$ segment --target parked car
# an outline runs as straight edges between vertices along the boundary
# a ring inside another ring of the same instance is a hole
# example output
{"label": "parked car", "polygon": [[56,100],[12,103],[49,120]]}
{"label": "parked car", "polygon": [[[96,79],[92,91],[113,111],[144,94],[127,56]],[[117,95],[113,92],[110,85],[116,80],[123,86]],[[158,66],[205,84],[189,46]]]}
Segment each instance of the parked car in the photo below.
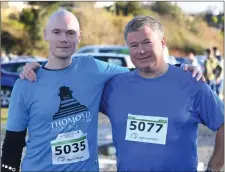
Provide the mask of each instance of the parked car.
{"label": "parked car", "polygon": [[8,72],[3,69],[1,69],[1,107],[8,107],[9,105],[11,94],[13,87],[16,81],[19,77],[19,74]]}
{"label": "parked car", "polygon": [[24,65],[28,62],[39,62],[41,64],[47,60],[43,58],[28,58],[26,59],[18,59],[12,60],[8,62],[5,62],[1,63],[1,68],[8,72],[10,72],[18,74],[18,73],[22,72],[23,68]]}
{"label": "parked car", "polygon": [[130,56],[125,54],[106,53],[81,53],[77,54],[74,54],[74,56],[85,56],[90,55],[94,57],[96,59],[106,62],[111,63],[122,66],[130,68],[135,68],[135,67],[131,60],[130,61]]}
{"label": "parked car", "polygon": [[110,53],[125,54],[129,54],[129,51],[127,46],[123,45],[92,45],[88,46],[85,46],[79,49],[76,53]]}
{"label": "parked car", "polygon": [[19,77],[19,75],[22,70],[24,65],[28,62],[36,61],[40,63],[41,64],[45,61],[47,60],[45,59],[35,58],[37,59],[17,59],[6,62],[1,64],[1,107],[8,107],[10,102],[11,93],[13,88],[16,81]]}

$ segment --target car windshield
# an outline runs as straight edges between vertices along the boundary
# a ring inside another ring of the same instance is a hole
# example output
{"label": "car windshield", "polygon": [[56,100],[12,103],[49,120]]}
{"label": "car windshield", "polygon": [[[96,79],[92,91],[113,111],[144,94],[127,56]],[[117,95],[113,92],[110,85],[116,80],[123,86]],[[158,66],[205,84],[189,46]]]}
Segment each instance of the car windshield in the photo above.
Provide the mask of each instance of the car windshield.
{"label": "car windshield", "polygon": [[126,67],[126,63],[124,59],[125,58],[120,58],[112,56],[94,56],[94,58],[105,62],[111,63],[117,65],[123,66]]}
{"label": "car windshield", "polygon": [[129,54],[129,52],[128,48],[123,48],[121,49],[100,49],[99,52],[102,53],[112,53],[125,54]]}

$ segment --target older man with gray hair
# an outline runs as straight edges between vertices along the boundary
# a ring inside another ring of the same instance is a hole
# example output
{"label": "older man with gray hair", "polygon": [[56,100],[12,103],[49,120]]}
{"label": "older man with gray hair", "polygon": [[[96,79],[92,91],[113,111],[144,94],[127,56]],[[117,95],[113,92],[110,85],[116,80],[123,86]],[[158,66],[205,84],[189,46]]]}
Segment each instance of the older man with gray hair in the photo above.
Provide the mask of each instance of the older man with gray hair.
{"label": "older man with gray hair", "polygon": [[206,83],[198,82],[192,78],[190,73],[184,72],[180,69],[166,63],[163,58],[163,49],[165,45],[165,39],[161,24],[155,18],[148,16],[139,16],[133,18],[127,25],[124,32],[124,37],[129,48],[132,62],[137,67],[134,71],[117,75],[106,86],[101,100],[101,109],[109,118],[112,125],[113,139],[116,149],[117,163],[118,171],[197,171],[197,164],[198,160],[196,139],[197,139],[198,124],[202,124],[214,131],[217,131],[215,149],[208,165],[208,171],[219,171],[223,165],[224,153],[224,108],[223,104],[214,92],[210,89]]}

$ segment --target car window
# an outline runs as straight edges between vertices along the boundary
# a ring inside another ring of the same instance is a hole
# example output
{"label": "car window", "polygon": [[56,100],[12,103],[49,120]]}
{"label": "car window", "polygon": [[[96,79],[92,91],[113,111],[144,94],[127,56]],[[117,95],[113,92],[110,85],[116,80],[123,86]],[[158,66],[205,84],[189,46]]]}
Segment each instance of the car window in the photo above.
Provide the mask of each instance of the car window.
{"label": "car window", "polygon": [[93,57],[99,60],[110,63],[117,65],[118,65],[122,66],[127,67],[126,63],[124,58],[112,57],[114,56],[109,57],[95,56]]}
{"label": "car window", "polygon": [[[19,63],[14,63],[2,64],[1,67],[2,68],[6,71],[10,72],[21,73],[23,69],[23,65],[24,67],[26,63],[24,62],[17,62]],[[43,64],[43,62],[38,62],[41,64]]]}
{"label": "car window", "polygon": [[129,54],[129,52],[128,48],[120,48],[118,49],[101,49],[100,48],[99,53],[112,53],[125,54]]}
{"label": "car window", "polygon": [[128,48],[124,48],[117,51],[120,51],[118,53],[122,54],[126,54],[129,55],[129,49]]}
{"label": "car window", "polygon": [[123,64],[122,59],[108,58],[108,62],[114,64],[118,65],[123,66]]}
{"label": "car window", "polygon": [[98,56],[94,56],[94,58],[105,62],[109,62],[108,61],[106,57]]}
{"label": "car window", "polygon": [[85,50],[79,52],[81,53],[93,53],[94,51],[94,49],[87,49]]}
{"label": "car window", "polygon": [[113,57],[109,57],[108,60],[109,63],[111,63],[122,66],[127,67],[127,66],[126,62],[124,58]]}
{"label": "car window", "polygon": [[100,48],[99,53],[118,53],[118,50],[116,49],[101,49]]}
{"label": "car window", "polygon": [[25,65],[18,65],[16,68],[16,72],[19,73],[21,73],[23,69],[23,66]]}
{"label": "car window", "polygon": [[15,64],[2,64],[1,67],[2,68],[6,71],[11,72],[16,72],[16,69]]}
{"label": "car window", "polygon": [[13,72],[20,73],[21,73],[23,69],[23,65],[24,67],[26,63],[25,62],[22,62],[14,64],[15,68],[15,71]]}

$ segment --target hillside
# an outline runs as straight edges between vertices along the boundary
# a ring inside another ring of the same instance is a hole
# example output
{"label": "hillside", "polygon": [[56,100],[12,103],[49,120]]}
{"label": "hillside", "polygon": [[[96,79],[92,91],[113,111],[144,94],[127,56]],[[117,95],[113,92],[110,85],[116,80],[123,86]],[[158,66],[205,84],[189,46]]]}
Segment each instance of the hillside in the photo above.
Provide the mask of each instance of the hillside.
{"label": "hillside", "polygon": [[[164,29],[166,41],[171,55],[183,55],[191,49],[195,49],[199,54],[203,54],[204,48],[210,48],[213,46],[217,46],[223,55],[224,52],[223,47],[223,33],[215,28],[210,27],[199,17],[194,17],[183,15],[174,18],[168,15],[161,15],[148,9],[139,11],[139,14],[151,15],[160,20]],[[124,16],[118,16],[113,13],[109,12],[104,9],[97,9],[85,4],[73,10],[79,20],[82,32],[82,40],[80,46],[96,44],[124,44],[123,33],[124,28],[128,21],[133,17],[132,15]],[[33,55],[40,56],[47,56],[47,44],[45,44],[43,38],[38,39],[39,43],[42,47],[38,49],[30,43],[30,39],[32,39],[32,35],[29,35],[28,32],[24,24],[19,22],[19,13],[9,9],[4,9],[1,11],[2,17],[2,49],[14,54],[20,53],[21,54],[28,54],[28,52]],[[47,20],[43,19],[39,24],[41,32],[43,32],[45,21]],[[23,48],[25,47],[29,47],[29,49],[34,49],[34,51],[29,51]],[[21,41],[23,45],[20,45]]]}
{"label": "hillside", "polygon": [[[223,35],[221,31],[214,28],[208,26],[201,18],[189,16],[184,16],[181,20],[183,22],[176,21],[169,17],[164,15],[160,15],[149,10],[147,15],[151,15],[160,20],[163,26],[164,31],[167,44],[171,52],[175,55],[181,55],[190,50],[188,49],[194,49],[199,53],[197,54],[202,54],[205,48],[209,48],[213,46],[217,46],[223,53]],[[104,10],[100,9],[97,10],[83,7],[81,11],[75,11],[81,23],[81,28],[83,31],[83,38],[82,45],[93,44],[124,44],[123,34],[123,30],[126,24],[133,16],[126,16],[128,17],[120,16],[116,16],[109,13]]]}

